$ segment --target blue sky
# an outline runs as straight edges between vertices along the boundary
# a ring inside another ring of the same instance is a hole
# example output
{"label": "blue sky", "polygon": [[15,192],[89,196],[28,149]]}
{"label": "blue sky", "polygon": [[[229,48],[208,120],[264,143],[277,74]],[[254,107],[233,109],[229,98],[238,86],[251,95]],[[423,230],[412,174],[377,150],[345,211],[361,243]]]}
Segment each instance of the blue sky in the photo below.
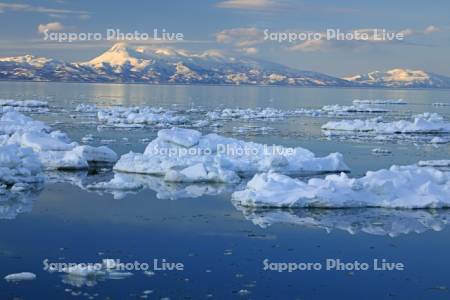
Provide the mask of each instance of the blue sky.
{"label": "blue sky", "polygon": [[[177,42],[156,42],[151,40],[144,43],[147,47],[166,47],[196,51],[216,49],[232,55],[245,55],[276,62],[300,69],[317,71],[339,76],[397,67],[426,70],[450,76],[450,19],[448,15],[450,8],[450,1],[439,0],[429,1],[345,1],[243,0],[185,1],[178,0],[152,1],[89,1],[85,0],[73,1],[64,0],[44,1],[12,1],[0,0],[0,56],[31,54],[73,61],[87,60],[99,54],[112,45],[114,41],[79,41],[71,43],[60,43],[44,40],[43,30],[58,32],[99,32],[104,34],[108,28],[116,28],[124,32],[145,32],[153,34],[154,29],[183,33],[185,40]],[[349,32],[378,28],[405,35],[404,41],[367,41],[306,41],[291,43],[285,42],[281,43],[264,40],[264,30],[271,32],[324,32],[329,28]]]}

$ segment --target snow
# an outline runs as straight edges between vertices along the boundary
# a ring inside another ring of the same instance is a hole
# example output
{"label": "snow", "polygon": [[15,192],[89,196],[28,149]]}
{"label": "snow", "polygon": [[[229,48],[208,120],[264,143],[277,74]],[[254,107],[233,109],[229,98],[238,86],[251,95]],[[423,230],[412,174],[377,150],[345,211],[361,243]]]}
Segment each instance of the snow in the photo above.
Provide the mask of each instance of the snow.
{"label": "snow", "polygon": [[34,273],[28,272],[23,272],[19,273],[10,274],[4,277],[4,279],[7,281],[16,281],[29,280],[33,280],[37,277],[36,276]]}
{"label": "snow", "polygon": [[419,115],[415,115],[412,121],[406,120],[401,120],[389,122],[385,122],[381,117],[364,120],[358,119],[351,120],[331,121],[322,126],[322,130],[339,131],[368,132],[372,132],[380,134],[394,134],[398,133],[409,134],[438,133],[446,133],[450,132],[450,123],[446,121],[439,115],[435,113],[424,113]]}
{"label": "snow", "polygon": [[163,176],[165,180],[175,182],[238,182],[242,176],[252,175],[258,172],[264,172],[272,170],[288,174],[323,173],[341,171],[348,171],[348,167],[344,164],[341,153],[333,153],[325,157],[317,157],[311,152],[303,148],[289,148],[274,145],[270,146],[225,137],[215,134],[202,135],[198,131],[180,128],[173,128],[169,130],[159,130],[157,138],[148,144],[143,154],[131,152],[121,156],[119,160],[114,167],[115,171]]}
{"label": "snow", "polygon": [[248,183],[245,190],[233,193],[232,198],[240,205],[254,207],[298,207],[343,208],[372,207],[395,208],[439,208],[450,207],[450,173],[430,167],[420,167],[415,165],[407,166],[394,166],[389,169],[383,169],[375,172],[369,171],[362,178],[350,178],[344,173],[337,175],[329,175],[324,178],[313,178],[306,182],[273,172],[257,174]]}
{"label": "snow", "polygon": [[105,146],[97,147],[79,145],[78,143],[70,141],[66,134],[59,131],[52,131],[51,128],[44,123],[23,115],[17,112],[7,112],[0,118],[0,133],[4,133],[1,140],[2,144],[9,145],[16,145],[22,148],[27,148],[32,149],[45,169],[81,169],[106,165],[112,165],[117,159],[117,155],[111,150]]}
{"label": "snow", "polygon": [[433,137],[430,142],[432,144],[442,144],[449,143],[450,141],[450,140],[440,137]]}
{"label": "snow", "polygon": [[401,99],[354,99],[353,102],[353,104],[357,104],[378,105],[403,105],[408,103],[405,100]]}

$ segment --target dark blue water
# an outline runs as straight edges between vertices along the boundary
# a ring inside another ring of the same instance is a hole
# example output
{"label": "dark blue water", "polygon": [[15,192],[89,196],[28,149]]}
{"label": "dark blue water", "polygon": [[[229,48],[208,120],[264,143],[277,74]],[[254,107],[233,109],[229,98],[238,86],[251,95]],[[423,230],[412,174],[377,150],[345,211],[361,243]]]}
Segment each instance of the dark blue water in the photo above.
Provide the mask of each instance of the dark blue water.
{"label": "dark blue water", "polygon": [[[450,212],[442,211],[350,210],[288,211],[249,211],[234,206],[230,199],[231,188],[212,186],[192,197],[192,186],[155,184],[158,188],[148,189],[114,198],[112,194],[101,194],[84,190],[85,182],[96,176],[112,176],[108,173],[99,175],[79,174],[61,175],[67,183],[50,183],[21,200],[0,203],[4,218],[0,220],[0,276],[26,271],[37,274],[36,280],[11,283],[0,279],[0,299],[141,299],[144,295],[151,299],[340,299],[449,299],[450,262],[447,258],[450,244],[450,232],[447,224]],[[438,111],[448,118],[448,108],[435,108],[430,103],[449,101],[450,91],[431,90],[307,89],[251,87],[206,87],[27,83],[0,83],[0,98],[48,100],[55,107],[71,109],[78,103],[110,103],[128,105],[170,106],[175,103],[182,106],[271,107],[290,109],[294,107],[318,108],[326,104],[350,104],[353,98],[404,98],[410,105],[392,108],[406,115],[426,111]],[[320,118],[298,118],[276,122],[270,125],[281,129],[277,135],[240,137],[248,140],[306,147],[319,155],[341,151],[355,176],[394,164],[409,164],[421,159],[449,158],[449,146],[434,147],[413,143],[389,143],[381,146],[392,150],[392,155],[379,157],[371,154],[371,149],[380,145],[374,142],[328,140],[321,135],[320,126],[325,121]],[[44,259],[54,262],[96,263],[104,258],[119,259],[123,262],[153,263],[154,259],[183,263],[184,271],[156,271],[152,277],[136,270],[131,277],[119,280],[96,278],[78,280],[42,270]],[[143,150],[145,146],[139,139],[155,137],[157,130],[143,129],[128,131],[109,129],[98,131],[96,125],[86,124],[59,112],[34,116],[50,123],[58,121],[53,127],[67,132],[72,139],[78,141],[89,132],[99,138],[116,140],[110,147],[120,153]],[[273,262],[321,262],[334,258],[346,262],[357,261],[371,263],[376,258],[405,264],[405,271],[313,271],[281,272],[263,270],[265,258]],[[127,143],[119,143],[122,137],[130,138]]]}

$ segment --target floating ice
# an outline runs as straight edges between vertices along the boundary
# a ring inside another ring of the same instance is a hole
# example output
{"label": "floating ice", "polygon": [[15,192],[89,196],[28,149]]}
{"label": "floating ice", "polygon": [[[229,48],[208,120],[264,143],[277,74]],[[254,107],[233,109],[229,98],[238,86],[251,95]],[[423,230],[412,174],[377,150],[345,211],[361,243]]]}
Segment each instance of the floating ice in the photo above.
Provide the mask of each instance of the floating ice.
{"label": "floating ice", "polygon": [[365,120],[356,119],[354,120],[350,120],[332,121],[327,123],[322,126],[322,130],[337,131],[366,132],[373,132],[379,134],[396,134],[400,133],[405,134],[448,133],[450,132],[450,123],[446,121],[439,115],[435,113],[424,113],[414,116],[413,121],[402,120],[390,122],[385,122],[381,117]]}
{"label": "floating ice", "polygon": [[432,144],[445,144],[450,142],[450,140],[440,137],[433,137],[430,142]]}
{"label": "floating ice", "polygon": [[2,112],[13,111],[30,112],[39,113],[47,112],[49,111],[48,106],[48,102],[44,101],[32,100],[22,100],[4,99],[0,99],[0,111]]}
{"label": "floating ice", "polygon": [[257,108],[253,109],[229,108],[224,108],[209,112],[205,115],[211,120],[218,120],[241,119],[247,120],[268,119],[279,119],[288,117],[308,115],[306,116],[317,116],[321,113],[320,110],[310,109],[306,109],[302,108],[295,110],[283,110],[272,108]]}
{"label": "floating ice", "polygon": [[379,148],[375,148],[370,151],[374,154],[381,154],[386,155],[391,153],[391,151],[387,149]]}
{"label": "floating ice", "polygon": [[4,190],[16,190],[18,189],[22,190],[32,186],[37,183],[40,183],[44,180],[41,174],[42,166],[38,158],[32,150],[28,148],[19,147],[18,145],[0,145],[0,193],[4,193]]}
{"label": "floating ice", "polygon": [[405,100],[401,99],[362,99],[364,100],[358,99],[354,99],[353,102],[353,104],[367,104],[371,105],[375,104],[380,105],[403,105],[408,103]]}
{"label": "floating ice", "polygon": [[201,135],[199,131],[179,128],[159,130],[157,139],[149,143],[143,154],[131,152],[122,156],[116,164],[114,170],[122,172],[146,174],[164,176],[165,181],[180,182],[238,182],[242,176],[246,176],[261,172],[266,172],[271,170],[287,174],[298,174],[321,173],[341,171],[348,171],[341,154],[334,153],[327,156],[318,158],[311,152],[303,148],[288,148],[281,146],[269,146],[225,137],[215,134]]}
{"label": "floating ice", "polygon": [[333,105],[323,106],[321,110],[325,113],[331,115],[335,115],[333,114],[339,115],[353,113],[385,113],[390,111],[388,110],[383,108],[362,104],[357,104],[359,105],[345,106],[337,105]]}
{"label": "floating ice", "polygon": [[75,142],[71,142],[67,135],[59,131],[51,131],[50,127],[40,121],[36,121],[17,112],[8,112],[3,115],[0,120],[0,133],[4,133],[0,142],[1,144],[17,145],[21,147],[29,147],[34,151],[45,169],[80,169],[107,165],[111,165],[117,160],[117,156],[113,151],[106,147],[81,146]]}
{"label": "floating ice", "polygon": [[23,272],[19,273],[10,274],[4,277],[4,279],[7,281],[18,281],[29,280],[33,280],[37,277],[36,276],[34,273],[28,272]]}
{"label": "floating ice", "polygon": [[188,119],[186,116],[178,115],[171,111],[166,111],[162,108],[144,107],[112,107],[99,110],[97,116],[99,121],[113,127],[141,127],[147,125],[165,126],[172,125],[176,125],[188,123]]}
{"label": "floating ice", "polygon": [[334,175],[328,175],[324,179],[314,178],[306,182],[283,175],[272,173],[257,174],[247,185],[246,190],[234,192],[231,198],[243,206],[268,207],[310,207],[333,208],[364,207],[409,208],[435,208],[450,207],[450,173],[429,167],[420,167],[414,165],[410,166],[393,166],[389,169],[385,169],[374,172],[370,171],[362,178],[349,178],[346,174]]}
{"label": "floating ice", "polygon": [[450,160],[428,160],[424,161],[419,161],[418,164],[419,166],[423,166],[440,167],[450,167]]}
{"label": "floating ice", "polygon": [[258,209],[237,206],[236,208],[242,212],[246,218],[258,226],[266,228],[274,224],[292,224],[304,227],[325,229],[328,233],[334,230],[342,230],[351,234],[358,234],[363,233],[374,235],[395,237],[408,234],[415,233],[419,234],[430,230],[435,231],[441,231],[448,225],[450,218],[450,211],[446,210],[400,210],[375,208],[333,209],[270,209],[256,208]]}

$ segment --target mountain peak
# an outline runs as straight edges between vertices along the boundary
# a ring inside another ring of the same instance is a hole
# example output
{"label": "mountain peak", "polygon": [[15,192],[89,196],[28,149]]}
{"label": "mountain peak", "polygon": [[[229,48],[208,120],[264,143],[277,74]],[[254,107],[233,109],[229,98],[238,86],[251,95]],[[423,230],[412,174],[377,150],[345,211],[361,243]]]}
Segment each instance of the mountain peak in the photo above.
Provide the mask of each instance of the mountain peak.
{"label": "mountain peak", "polygon": [[148,58],[144,54],[143,48],[136,49],[131,47],[126,43],[121,42],[115,44],[109,49],[105,52],[97,57],[83,64],[90,65],[96,67],[102,67],[106,65],[113,67],[120,67],[124,65],[130,65],[134,67],[142,67],[148,65],[150,62]]}
{"label": "mountain peak", "polygon": [[396,87],[396,88],[411,87],[421,88],[424,87],[429,87],[448,88],[450,85],[450,78],[421,70],[416,70],[400,68],[396,68],[385,71],[375,71],[364,74],[362,74],[346,77],[343,79],[353,82],[371,86]]}

